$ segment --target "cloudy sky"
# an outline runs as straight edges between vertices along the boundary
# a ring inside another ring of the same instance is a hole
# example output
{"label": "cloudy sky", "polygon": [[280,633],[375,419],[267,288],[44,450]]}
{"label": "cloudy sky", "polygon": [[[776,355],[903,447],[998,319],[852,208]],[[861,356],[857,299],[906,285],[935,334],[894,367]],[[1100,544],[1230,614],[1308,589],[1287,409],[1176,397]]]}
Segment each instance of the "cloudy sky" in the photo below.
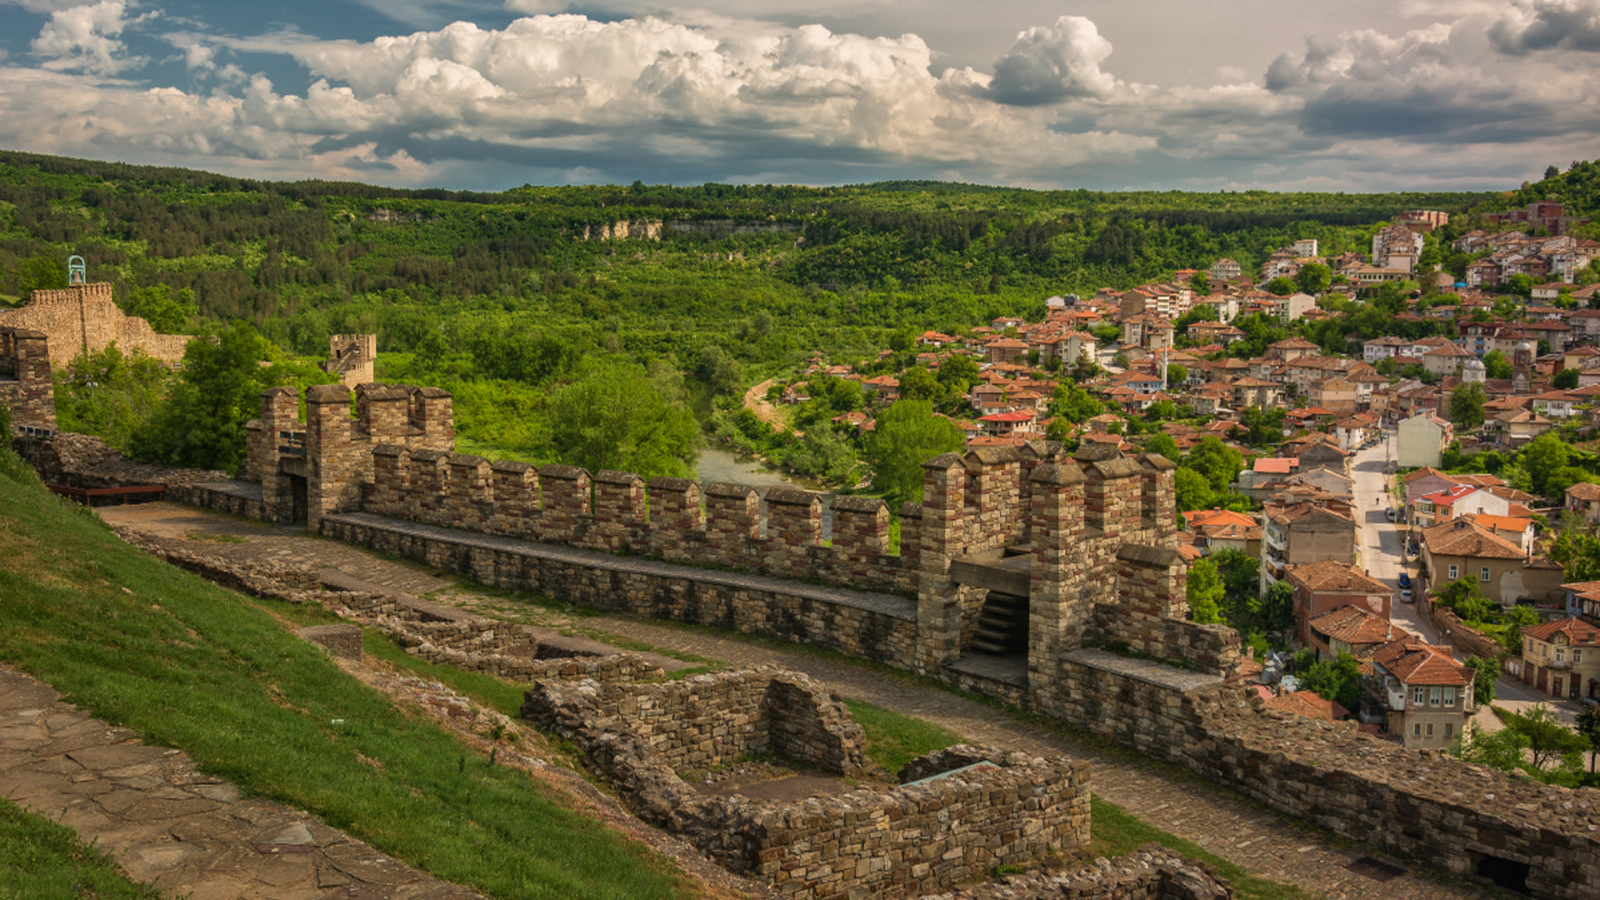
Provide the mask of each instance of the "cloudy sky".
{"label": "cloudy sky", "polygon": [[1600,0],[1352,0],[1304,7],[1275,0],[1114,0],[974,2],[970,0],[690,0],[681,6],[625,0],[279,0],[251,4],[197,0],[0,0],[0,148],[199,168],[255,177],[352,179],[393,185],[496,189],[523,184],[761,182],[840,184],[895,178],[927,178],[1037,187],[1346,190],[1507,188],[1558,164],[1600,156]]}

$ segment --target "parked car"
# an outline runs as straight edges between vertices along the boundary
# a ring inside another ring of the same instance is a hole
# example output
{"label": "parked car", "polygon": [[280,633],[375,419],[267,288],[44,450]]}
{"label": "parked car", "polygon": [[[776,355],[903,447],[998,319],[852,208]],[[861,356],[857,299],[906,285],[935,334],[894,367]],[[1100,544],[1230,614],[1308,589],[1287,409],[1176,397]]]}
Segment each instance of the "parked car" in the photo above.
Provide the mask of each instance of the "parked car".
{"label": "parked car", "polygon": [[1413,602],[1414,598],[1413,589],[1407,588],[1401,591],[1401,600],[1408,603]]}
{"label": "parked car", "polygon": [[1393,507],[1386,509],[1386,517],[1390,522],[1394,522],[1396,519],[1396,511]]}
{"label": "parked car", "polygon": [[1407,572],[1401,572],[1398,577],[1398,585],[1402,588],[1411,588],[1411,581]]}

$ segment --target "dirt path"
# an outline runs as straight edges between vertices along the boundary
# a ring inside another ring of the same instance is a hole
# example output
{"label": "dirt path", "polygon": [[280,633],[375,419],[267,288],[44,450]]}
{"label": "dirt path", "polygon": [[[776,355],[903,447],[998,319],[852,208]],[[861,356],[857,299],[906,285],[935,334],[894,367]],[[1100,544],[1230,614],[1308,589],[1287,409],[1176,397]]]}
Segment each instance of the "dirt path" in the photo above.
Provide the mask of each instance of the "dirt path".
{"label": "dirt path", "polygon": [[780,429],[784,427],[783,417],[775,405],[766,399],[766,394],[774,383],[775,379],[767,379],[746,391],[743,397],[743,406],[751,411],[762,421],[772,426],[776,429]]}
{"label": "dirt path", "polygon": [[634,642],[739,666],[772,662],[802,671],[825,682],[842,695],[937,723],[975,742],[1038,753],[1062,753],[1093,762],[1092,790],[1148,823],[1192,841],[1264,878],[1295,884],[1330,900],[1382,897],[1386,900],[1462,900],[1492,896],[1490,892],[1443,883],[1425,871],[1412,871],[1384,884],[1346,868],[1356,859],[1373,854],[1274,813],[1225,789],[1129,751],[1026,722],[1010,711],[961,698],[945,690],[864,664],[715,630],[616,615],[586,616],[557,606],[528,604],[502,592],[461,585],[454,579],[410,564],[386,560],[362,548],[165,503],[103,509],[106,520],[168,535],[226,533],[244,535],[244,543],[215,543],[207,551],[255,561],[291,560],[339,568],[371,581],[486,614],[550,627],[572,627],[625,644]]}

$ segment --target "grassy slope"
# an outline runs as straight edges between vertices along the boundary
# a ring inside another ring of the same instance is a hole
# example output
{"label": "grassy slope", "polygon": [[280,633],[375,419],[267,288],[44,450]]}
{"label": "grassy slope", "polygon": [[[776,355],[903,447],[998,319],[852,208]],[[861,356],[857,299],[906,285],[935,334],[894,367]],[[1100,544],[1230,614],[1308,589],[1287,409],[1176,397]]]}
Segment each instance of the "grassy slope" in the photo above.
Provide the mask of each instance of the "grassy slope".
{"label": "grassy slope", "polygon": [[440,728],[397,711],[384,697],[345,675],[319,650],[295,638],[264,606],[157,561],[116,540],[99,520],[51,497],[11,459],[0,458],[0,658],[47,681],[88,712],[137,731],[152,743],[184,748],[206,770],[256,793],[298,806],[441,878],[467,884],[500,898],[668,898],[686,893],[666,862],[560,804],[527,776],[483,764]]}
{"label": "grassy slope", "polygon": [[153,888],[132,882],[120,874],[111,862],[80,840],[71,829],[25,811],[8,800],[0,799],[0,900],[157,900],[160,896]]}

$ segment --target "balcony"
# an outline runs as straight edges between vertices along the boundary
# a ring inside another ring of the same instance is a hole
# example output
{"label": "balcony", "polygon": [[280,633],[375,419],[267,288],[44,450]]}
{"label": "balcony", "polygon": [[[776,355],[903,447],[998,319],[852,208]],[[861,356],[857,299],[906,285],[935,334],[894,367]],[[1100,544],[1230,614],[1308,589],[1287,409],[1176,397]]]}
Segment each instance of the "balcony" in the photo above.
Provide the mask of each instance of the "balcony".
{"label": "balcony", "polygon": [[1553,661],[1546,661],[1540,664],[1545,668],[1555,670],[1566,670],[1571,668],[1572,662],[1564,660],[1555,660]]}

